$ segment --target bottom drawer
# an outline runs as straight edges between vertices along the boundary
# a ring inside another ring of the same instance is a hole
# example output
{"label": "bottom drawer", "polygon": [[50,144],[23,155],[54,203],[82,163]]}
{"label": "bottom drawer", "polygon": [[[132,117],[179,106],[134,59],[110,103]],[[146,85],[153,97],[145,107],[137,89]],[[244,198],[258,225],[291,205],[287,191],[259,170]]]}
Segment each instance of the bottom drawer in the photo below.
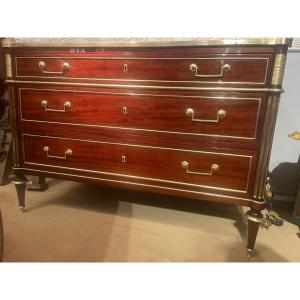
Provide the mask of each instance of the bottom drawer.
{"label": "bottom drawer", "polygon": [[63,168],[85,170],[92,171],[100,174],[117,174],[118,176],[143,178],[146,180],[151,180],[164,181],[207,188],[230,190],[247,193],[252,160],[252,156],[215,152],[193,151],[168,148],[152,147],[137,145],[132,145],[70,139],[54,137],[46,137],[24,134],[23,136],[23,154],[24,164],[33,165],[53,166]]}

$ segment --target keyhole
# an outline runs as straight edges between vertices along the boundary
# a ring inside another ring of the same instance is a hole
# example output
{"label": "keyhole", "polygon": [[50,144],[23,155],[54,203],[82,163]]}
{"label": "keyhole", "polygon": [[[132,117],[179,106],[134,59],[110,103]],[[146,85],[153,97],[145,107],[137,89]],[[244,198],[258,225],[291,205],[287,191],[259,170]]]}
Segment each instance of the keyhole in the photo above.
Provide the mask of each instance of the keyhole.
{"label": "keyhole", "polygon": [[128,66],[129,65],[125,64],[123,66],[123,72],[128,72]]}
{"label": "keyhole", "polygon": [[121,156],[121,162],[124,163],[126,162],[126,156]]}
{"label": "keyhole", "polygon": [[122,112],[125,116],[128,112],[128,111],[127,107],[124,106],[122,109]]}

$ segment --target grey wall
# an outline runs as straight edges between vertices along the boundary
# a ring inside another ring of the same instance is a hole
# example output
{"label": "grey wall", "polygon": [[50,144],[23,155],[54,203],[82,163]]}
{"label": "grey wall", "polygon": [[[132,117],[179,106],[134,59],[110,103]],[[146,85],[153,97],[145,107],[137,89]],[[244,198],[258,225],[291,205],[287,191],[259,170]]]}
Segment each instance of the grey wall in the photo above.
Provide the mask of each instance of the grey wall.
{"label": "grey wall", "polygon": [[300,131],[300,49],[290,49],[287,57],[286,70],[283,83],[284,92],[281,97],[279,108],[272,149],[269,168],[271,172],[280,162],[297,162],[300,152],[300,141],[289,137],[287,135],[296,131]]}

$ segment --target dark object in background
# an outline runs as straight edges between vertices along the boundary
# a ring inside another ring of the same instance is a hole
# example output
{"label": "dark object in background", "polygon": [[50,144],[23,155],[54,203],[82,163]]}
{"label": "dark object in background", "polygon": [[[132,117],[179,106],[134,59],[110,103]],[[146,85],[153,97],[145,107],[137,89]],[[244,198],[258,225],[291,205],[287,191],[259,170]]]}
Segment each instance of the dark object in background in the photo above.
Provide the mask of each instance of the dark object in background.
{"label": "dark object in background", "polygon": [[283,162],[285,163],[280,163],[269,175],[270,179],[270,183],[272,188],[272,192],[280,195],[295,196],[297,192],[298,181],[299,166],[299,162],[297,163]]}
{"label": "dark object in background", "polygon": [[295,204],[292,216],[292,223],[296,224],[296,225],[300,226],[300,181],[299,179],[298,188]]}
{"label": "dark object in background", "polygon": [[0,96],[0,110],[4,113],[0,115],[0,185],[3,185],[9,182],[9,175],[11,174],[12,166],[12,154],[10,125],[9,112],[9,106],[6,98],[4,95]]}
{"label": "dark object in background", "polygon": [[273,206],[277,207],[282,206],[291,208],[294,207],[293,210],[291,222],[295,224],[300,226],[300,155],[298,161],[299,162],[295,163],[286,162],[279,164],[269,175],[271,188],[274,195]]}

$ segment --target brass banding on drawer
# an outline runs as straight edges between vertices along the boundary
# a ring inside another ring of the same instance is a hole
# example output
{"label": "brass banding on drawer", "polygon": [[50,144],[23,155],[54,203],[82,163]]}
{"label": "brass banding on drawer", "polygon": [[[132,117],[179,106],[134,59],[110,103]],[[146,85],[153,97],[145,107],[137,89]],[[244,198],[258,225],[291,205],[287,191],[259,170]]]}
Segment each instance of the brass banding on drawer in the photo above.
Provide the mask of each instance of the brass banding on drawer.
{"label": "brass banding on drawer", "polygon": [[82,57],[78,56],[74,57],[63,56],[51,57],[15,57],[16,73],[16,77],[55,78],[65,78],[87,80],[130,81],[137,82],[155,82],[191,84],[220,85],[242,85],[263,86],[267,84],[267,78],[270,71],[270,65],[271,56],[267,55],[261,56],[235,55],[227,55],[225,54],[221,56],[200,57],[136,57],[120,56],[116,57],[86,56]]}
{"label": "brass banding on drawer", "polygon": [[[245,139],[256,139],[256,135],[262,98],[241,94],[233,96],[221,96],[212,94],[200,96],[169,94],[147,94],[92,91],[19,88],[19,96],[21,111],[21,120],[57,123],[75,125],[102,127],[146,131],[185,134],[229,137]],[[51,109],[67,110],[67,114],[55,113],[48,113],[39,105],[44,98],[51,104]],[[73,108],[65,106],[67,98]]]}
{"label": "brass banding on drawer", "polygon": [[[252,155],[245,155],[229,153],[187,150],[136,145],[83,140],[68,138],[64,138],[23,134],[23,152],[24,158],[23,163],[26,165],[34,165],[54,167],[78,170],[90,170],[98,174],[114,174],[120,176],[139,178],[161,182],[172,182],[182,185],[230,191],[242,193],[247,193],[252,163]],[[55,154],[64,153],[66,155],[60,157],[45,155],[44,144]],[[72,149],[70,154],[66,149]],[[32,154],[34,149],[36,154]]]}

